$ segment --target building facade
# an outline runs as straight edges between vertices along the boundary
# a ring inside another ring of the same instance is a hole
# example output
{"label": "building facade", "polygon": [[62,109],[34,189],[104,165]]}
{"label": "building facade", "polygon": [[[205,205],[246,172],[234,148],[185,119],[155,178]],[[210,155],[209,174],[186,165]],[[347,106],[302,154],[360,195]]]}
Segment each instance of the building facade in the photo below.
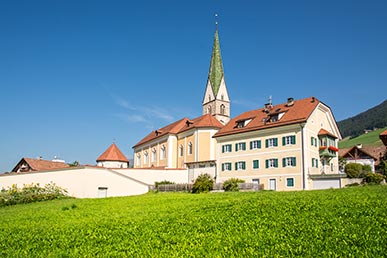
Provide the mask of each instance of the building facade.
{"label": "building facade", "polygon": [[329,175],[338,175],[332,184],[339,183],[337,145],[341,136],[330,108],[326,105],[313,97],[300,100],[289,98],[286,103],[274,106],[268,105],[264,108],[246,112],[234,118],[215,135],[218,153],[217,162],[218,171],[217,176],[217,182],[222,182],[230,178],[238,178],[250,182],[264,185],[264,189],[279,190],[296,190],[318,188],[319,183],[325,184],[329,181],[319,182],[322,180],[335,178]]}

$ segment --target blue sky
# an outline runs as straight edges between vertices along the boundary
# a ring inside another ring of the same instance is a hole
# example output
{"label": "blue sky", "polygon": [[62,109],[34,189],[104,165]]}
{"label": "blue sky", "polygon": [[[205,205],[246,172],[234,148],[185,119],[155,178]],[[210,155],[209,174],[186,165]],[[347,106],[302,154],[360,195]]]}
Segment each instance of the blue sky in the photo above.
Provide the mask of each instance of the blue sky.
{"label": "blue sky", "polygon": [[132,158],[132,146],[149,132],[183,117],[195,118],[201,115],[201,104],[206,84],[215,28],[214,13],[219,13],[219,32],[226,82],[231,100],[231,115],[235,116],[245,111],[262,107],[271,95],[274,104],[283,103],[289,96],[298,99],[314,96],[330,106],[338,121],[355,115],[385,101],[387,80],[387,0],[321,0],[213,1],[209,0],[189,1],[84,1],[61,0],[10,1],[2,0],[0,7],[0,172],[10,171],[22,157],[52,159],[56,155],[70,163],[77,160],[84,164],[95,164],[95,159],[114,141],[128,157]]}

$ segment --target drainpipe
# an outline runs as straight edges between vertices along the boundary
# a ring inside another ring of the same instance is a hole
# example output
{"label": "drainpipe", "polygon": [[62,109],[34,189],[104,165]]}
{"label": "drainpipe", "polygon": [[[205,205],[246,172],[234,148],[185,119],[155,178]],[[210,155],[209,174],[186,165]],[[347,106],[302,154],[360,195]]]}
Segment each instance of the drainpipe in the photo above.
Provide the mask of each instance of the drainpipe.
{"label": "drainpipe", "polygon": [[305,164],[305,152],[304,147],[305,149],[304,140],[304,124],[300,123],[301,133],[301,146],[302,162],[301,161],[302,177],[303,178],[302,180],[303,190],[306,190],[306,181]]}

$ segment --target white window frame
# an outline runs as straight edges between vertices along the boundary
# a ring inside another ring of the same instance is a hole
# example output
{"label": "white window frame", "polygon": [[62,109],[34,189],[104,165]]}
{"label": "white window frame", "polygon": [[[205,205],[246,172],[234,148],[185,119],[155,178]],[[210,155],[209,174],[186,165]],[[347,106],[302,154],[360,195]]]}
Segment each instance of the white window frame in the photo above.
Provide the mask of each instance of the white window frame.
{"label": "white window frame", "polygon": [[152,150],[151,158],[151,162],[156,162],[157,160],[157,151],[154,147]]}
{"label": "white window frame", "polygon": [[251,145],[251,149],[254,150],[255,149],[259,149],[259,144],[260,140],[255,140],[253,141],[252,141]]}
{"label": "white window frame", "polygon": [[226,162],[222,164],[224,169],[224,171],[231,171],[232,169],[232,163],[228,162]]}
{"label": "white window frame", "polygon": [[163,144],[163,146],[161,146],[160,151],[160,160],[164,160],[166,157],[166,148]]}
{"label": "white window frame", "polygon": [[296,158],[293,157],[287,157],[283,158],[285,159],[285,167],[294,167],[297,165],[293,164],[293,160]]}
{"label": "white window frame", "polygon": [[227,144],[223,145],[223,152],[225,152],[223,153],[232,152],[232,145],[230,144]]}
{"label": "white window frame", "polygon": [[188,145],[188,155],[192,155],[193,153],[193,146],[192,142],[189,142]]}
{"label": "white window frame", "polygon": [[267,147],[269,148],[276,147],[275,144],[275,139],[277,138],[271,138],[267,139]]}

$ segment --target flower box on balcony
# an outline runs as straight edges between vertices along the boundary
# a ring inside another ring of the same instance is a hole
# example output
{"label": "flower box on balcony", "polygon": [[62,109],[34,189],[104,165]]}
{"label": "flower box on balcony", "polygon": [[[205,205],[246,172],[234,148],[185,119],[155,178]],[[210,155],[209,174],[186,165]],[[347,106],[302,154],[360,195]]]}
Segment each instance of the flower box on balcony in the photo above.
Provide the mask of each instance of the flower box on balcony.
{"label": "flower box on balcony", "polygon": [[325,150],[327,147],[328,146],[320,146],[319,150]]}
{"label": "flower box on balcony", "polygon": [[334,146],[329,146],[329,150],[336,152],[338,152],[338,148]]}

